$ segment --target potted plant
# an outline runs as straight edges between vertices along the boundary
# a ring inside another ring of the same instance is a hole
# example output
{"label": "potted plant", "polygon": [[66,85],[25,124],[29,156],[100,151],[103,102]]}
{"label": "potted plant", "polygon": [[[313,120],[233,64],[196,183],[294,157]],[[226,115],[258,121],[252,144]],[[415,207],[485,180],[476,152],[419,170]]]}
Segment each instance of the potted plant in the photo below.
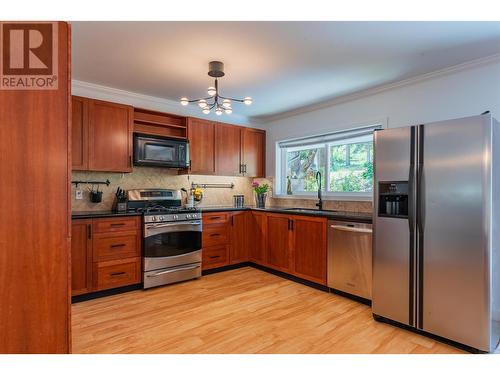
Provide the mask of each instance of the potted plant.
{"label": "potted plant", "polygon": [[252,187],[255,193],[256,208],[265,208],[265,204],[267,196],[267,194],[269,190],[269,185],[267,184],[259,184],[258,182],[254,181],[253,180]]}

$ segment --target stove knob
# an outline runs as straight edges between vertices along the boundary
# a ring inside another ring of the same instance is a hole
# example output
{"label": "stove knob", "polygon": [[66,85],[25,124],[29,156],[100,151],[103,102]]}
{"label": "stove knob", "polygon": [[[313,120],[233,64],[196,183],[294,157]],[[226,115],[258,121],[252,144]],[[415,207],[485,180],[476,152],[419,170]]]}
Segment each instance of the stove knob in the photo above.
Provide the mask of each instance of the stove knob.
{"label": "stove knob", "polygon": [[151,221],[156,221],[156,217],[154,216],[152,216],[151,219]]}
{"label": "stove knob", "polygon": [[186,214],[186,218],[189,219],[191,218],[191,215],[190,214]]}
{"label": "stove knob", "polygon": [[173,215],[173,219],[176,220],[179,218],[178,215]]}
{"label": "stove knob", "polygon": [[159,221],[163,221],[164,219],[164,217],[163,216],[159,216],[158,219]]}

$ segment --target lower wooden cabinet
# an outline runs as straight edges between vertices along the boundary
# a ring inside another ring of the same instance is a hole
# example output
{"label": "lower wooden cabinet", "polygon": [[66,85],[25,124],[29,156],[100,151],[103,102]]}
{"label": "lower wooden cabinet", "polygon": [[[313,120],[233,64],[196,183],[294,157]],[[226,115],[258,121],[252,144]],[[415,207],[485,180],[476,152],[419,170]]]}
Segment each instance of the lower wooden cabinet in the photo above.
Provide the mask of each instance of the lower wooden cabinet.
{"label": "lower wooden cabinet", "polygon": [[291,220],[289,215],[277,214],[267,214],[267,229],[266,231],[268,235],[267,248],[267,266],[285,272],[289,272],[291,269]]}
{"label": "lower wooden cabinet", "polygon": [[72,295],[74,296],[107,289],[140,283],[142,278],[141,273],[141,219],[138,215],[129,217],[82,219],[75,219],[72,223],[72,274],[71,278],[72,284]]}
{"label": "lower wooden cabinet", "polygon": [[252,211],[248,213],[247,220],[247,243],[249,260],[252,262],[263,265],[267,264],[267,213]]}
{"label": "lower wooden cabinet", "polygon": [[79,220],[74,220],[72,224],[71,257],[71,277],[72,295],[74,296],[89,293],[92,289],[92,219],[81,219]]}
{"label": "lower wooden cabinet", "polygon": [[248,251],[249,246],[247,235],[247,228],[248,218],[251,214],[251,212],[235,212],[231,214],[230,229],[230,264],[233,264],[245,262],[249,260]]}
{"label": "lower wooden cabinet", "polygon": [[217,245],[208,247],[204,247],[202,253],[202,269],[207,269],[216,268],[228,265],[229,261],[228,257],[229,249],[228,244]]}

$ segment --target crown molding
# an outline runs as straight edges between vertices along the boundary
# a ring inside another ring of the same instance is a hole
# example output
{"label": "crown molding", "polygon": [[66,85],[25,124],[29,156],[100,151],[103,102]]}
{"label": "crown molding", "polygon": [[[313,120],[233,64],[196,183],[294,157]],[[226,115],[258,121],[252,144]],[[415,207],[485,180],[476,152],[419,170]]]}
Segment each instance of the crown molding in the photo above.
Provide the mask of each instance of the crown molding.
{"label": "crown molding", "polygon": [[306,113],[327,108],[332,106],[370,96],[383,92],[418,83],[432,79],[462,71],[500,61],[500,53],[472,60],[431,72],[412,77],[407,79],[385,84],[344,95],[328,100],[272,115],[266,116],[256,116],[250,118],[253,123],[262,124],[267,124],[271,122]]}
{"label": "crown molding", "polygon": [[[133,106],[139,108],[154,110],[184,116],[191,116],[200,118],[200,112],[197,107],[191,106],[184,107],[177,102],[172,100],[119,89],[88,82],[72,79],[72,94],[80,96],[109,101]],[[254,127],[261,124],[260,122],[255,122],[247,117],[233,113],[230,117],[220,117],[213,114],[207,116],[203,115],[204,118],[219,122],[227,122],[233,124],[237,124]]]}

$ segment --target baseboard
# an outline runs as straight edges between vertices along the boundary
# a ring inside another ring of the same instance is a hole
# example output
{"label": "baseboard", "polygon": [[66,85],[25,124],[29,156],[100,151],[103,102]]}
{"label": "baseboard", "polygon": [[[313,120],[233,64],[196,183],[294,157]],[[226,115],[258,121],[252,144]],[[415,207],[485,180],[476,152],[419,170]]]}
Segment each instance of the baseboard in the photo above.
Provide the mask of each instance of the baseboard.
{"label": "baseboard", "polygon": [[141,284],[136,284],[117,288],[111,289],[95,292],[90,293],[72,297],[72,303],[76,303],[91,300],[97,298],[104,297],[131,291],[138,290],[143,288],[142,282]]}
{"label": "baseboard", "polygon": [[220,267],[211,269],[205,270],[202,271],[202,276],[226,271],[251,266],[251,262],[242,262],[244,263],[239,263]]}
{"label": "baseboard", "polygon": [[457,348],[474,354],[486,354],[488,353],[477,349],[457,342],[428,332],[423,331],[407,325],[401,323],[372,313],[374,319],[378,322],[389,324],[421,335],[427,337],[431,338],[435,340]]}

